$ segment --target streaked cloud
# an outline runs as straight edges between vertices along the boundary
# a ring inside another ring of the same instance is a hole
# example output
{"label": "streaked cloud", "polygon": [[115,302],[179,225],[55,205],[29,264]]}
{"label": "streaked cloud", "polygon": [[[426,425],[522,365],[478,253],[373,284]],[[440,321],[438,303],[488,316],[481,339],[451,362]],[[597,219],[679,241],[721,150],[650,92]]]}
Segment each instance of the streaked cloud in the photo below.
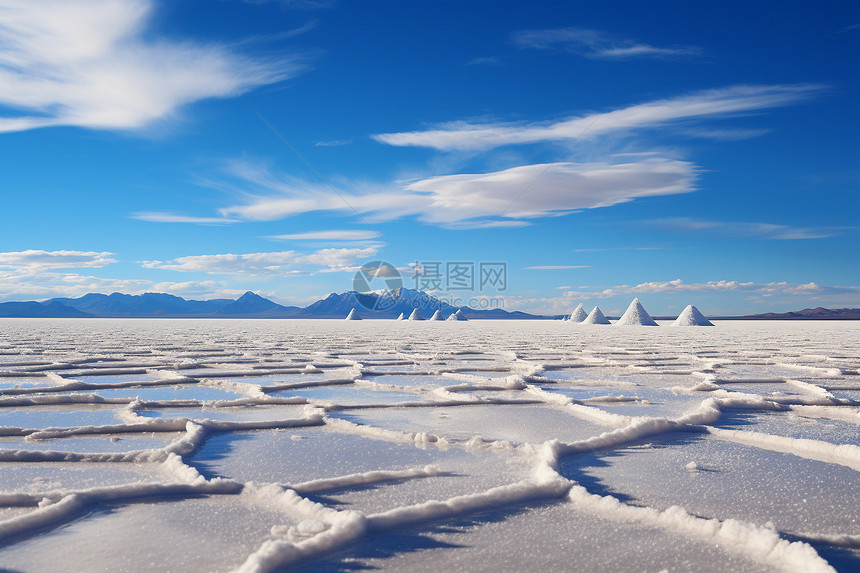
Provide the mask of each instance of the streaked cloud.
{"label": "streaked cloud", "polygon": [[773,130],[764,128],[760,129],[735,129],[731,128],[727,129],[699,128],[683,130],[683,134],[693,137],[723,141],[739,141],[762,136],[772,132]]}
{"label": "streaked cloud", "polygon": [[285,251],[256,253],[232,254],[196,255],[181,257],[167,261],[146,261],[142,263],[145,268],[170,270],[186,272],[200,272],[219,275],[272,276],[285,276],[323,272],[352,270],[358,262],[373,256],[377,253],[377,249],[373,247],[365,248],[334,248],[322,249],[312,252]]}
{"label": "streaked cloud", "polygon": [[139,130],[165,118],[175,117],[181,106],[203,99],[234,97],[260,86],[280,81],[296,73],[301,68],[295,59],[262,60],[240,55],[223,46],[154,38],[148,27],[155,6],[151,0],[3,0],[0,4],[0,105],[16,111],[0,115],[0,133],[54,126],[74,126],[103,130]]}
{"label": "streaked cloud", "polygon": [[319,141],[314,144],[317,147],[332,147],[350,145],[353,141],[350,137],[350,139],[335,140],[325,141]]}
{"label": "streaked cloud", "polygon": [[141,212],[130,215],[131,218],[150,222],[175,223],[217,224],[229,224],[238,222],[238,220],[221,217],[196,217],[160,212]]}
{"label": "streaked cloud", "polygon": [[351,191],[336,191],[326,186],[307,183],[257,167],[235,170],[233,187],[250,189],[245,193],[252,198],[246,203],[220,209],[222,217],[234,217],[252,221],[270,221],[315,211],[355,212],[373,221],[389,221],[412,215],[424,222],[450,228],[477,228],[523,226],[530,219],[563,215],[577,210],[611,206],[642,197],[686,193],[695,190],[696,167],[688,162],[651,156],[642,156],[633,161],[613,163],[561,163],[526,165],[495,172],[438,176],[388,186],[366,185],[362,194]]}
{"label": "streaked cloud", "polygon": [[94,268],[103,267],[116,262],[112,257],[114,253],[106,252],[63,250],[57,251],[31,250],[12,252],[0,252],[0,268],[23,269],[49,269],[72,268]]}
{"label": "streaked cloud", "polygon": [[286,240],[320,240],[343,241],[359,241],[375,239],[379,239],[379,234],[371,230],[328,230],[324,231],[316,231],[300,233],[277,235],[266,237],[271,239]]}
{"label": "streaked cloud", "polygon": [[581,55],[586,57],[613,60],[640,59],[664,59],[697,56],[702,52],[699,48],[691,46],[655,46],[642,42],[623,38],[597,30],[571,27],[564,28],[520,31],[513,35],[512,42],[520,48],[547,50],[559,50]]}
{"label": "streaked cloud", "polygon": [[425,194],[431,200],[431,208],[420,217],[427,222],[442,223],[461,220],[496,217],[524,219],[563,215],[577,210],[605,207],[630,201],[639,197],[685,193],[694,190],[695,168],[691,163],[669,159],[649,158],[637,162],[580,164],[566,162],[562,163],[527,165],[492,173],[451,175],[429,178],[407,185],[406,190]]}
{"label": "streaked cloud", "polygon": [[768,297],[779,295],[792,295],[813,297],[817,296],[849,294],[860,294],[860,286],[833,286],[821,285],[814,282],[800,283],[783,281],[766,283],[750,281],[726,280],[716,280],[705,282],[687,283],[680,279],[665,281],[655,281],[642,283],[635,285],[617,285],[596,291],[588,292],[577,291],[564,294],[567,296],[585,298],[606,298],[622,295],[673,293],[736,292],[753,294]]}
{"label": "streaked cloud", "polygon": [[777,240],[796,240],[829,238],[838,234],[841,228],[829,227],[794,227],[786,225],[756,222],[725,222],[711,221],[693,218],[681,217],[673,218],[655,219],[644,221],[646,225],[662,229],[681,232],[708,232],[735,237],[744,237]]}
{"label": "streaked cloud", "polygon": [[483,150],[505,145],[558,141],[589,140],[602,135],[639,129],[660,127],[681,122],[748,112],[789,105],[808,99],[823,90],[825,86],[814,84],[790,85],[742,85],[697,92],[684,96],[653,101],[607,112],[589,114],[551,122],[519,123],[488,123],[450,122],[431,130],[381,134],[373,136],[377,141],[388,145],[429,147],[441,150]]}

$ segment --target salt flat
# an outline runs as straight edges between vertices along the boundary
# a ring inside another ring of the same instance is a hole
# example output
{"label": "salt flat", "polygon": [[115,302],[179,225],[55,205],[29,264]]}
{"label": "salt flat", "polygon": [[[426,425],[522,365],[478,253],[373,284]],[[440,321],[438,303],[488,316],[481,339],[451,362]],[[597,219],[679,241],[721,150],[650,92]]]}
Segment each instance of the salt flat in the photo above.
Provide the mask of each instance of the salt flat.
{"label": "salt flat", "polygon": [[0,567],[14,571],[218,571],[487,570],[726,571],[850,571],[860,566],[860,322],[718,322],[715,328],[578,325],[548,321],[401,322],[392,321],[248,320],[5,319],[0,320]]}

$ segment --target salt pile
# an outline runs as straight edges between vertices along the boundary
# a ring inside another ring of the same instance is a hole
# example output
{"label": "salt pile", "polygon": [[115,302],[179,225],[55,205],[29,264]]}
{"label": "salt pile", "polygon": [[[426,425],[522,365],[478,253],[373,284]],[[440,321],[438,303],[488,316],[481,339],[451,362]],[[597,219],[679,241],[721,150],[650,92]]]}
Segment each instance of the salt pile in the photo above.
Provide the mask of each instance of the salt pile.
{"label": "salt pile", "polygon": [[614,325],[622,325],[626,326],[630,325],[635,326],[658,326],[641,304],[638,298],[634,298],[623,315]]}
{"label": "salt pile", "polygon": [[604,315],[599,307],[595,306],[594,308],[582,322],[581,324],[592,324],[607,325],[611,323]]}
{"label": "salt pile", "polygon": [[434,313],[429,320],[432,321],[443,321],[445,320],[441,312],[441,310],[437,309]]}
{"label": "salt pile", "polygon": [[587,315],[583,308],[583,304],[581,302],[575,309],[568,320],[573,323],[580,323],[584,321],[587,317]]}
{"label": "salt pile", "polygon": [[358,314],[355,308],[352,308],[351,310],[345,319],[346,320],[362,320],[362,319]]}
{"label": "salt pile", "polygon": [[408,319],[410,321],[420,321],[425,320],[416,307],[409,316]]}
{"label": "salt pile", "polygon": [[469,320],[464,316],[466,315],[462,312],[462,309],[458,309],[458,310],[450,315],[446,320],[449,321],[465,321]]}
{"label": "salt pile", "polygon": [[672,326],[714,326],[694,305],[688,305],[671,325]]}
{"label": "salt pile", "polygon": [[402,321],[406,318],[404,313],[400,313],[400,315],[394,320],[398,321]]}

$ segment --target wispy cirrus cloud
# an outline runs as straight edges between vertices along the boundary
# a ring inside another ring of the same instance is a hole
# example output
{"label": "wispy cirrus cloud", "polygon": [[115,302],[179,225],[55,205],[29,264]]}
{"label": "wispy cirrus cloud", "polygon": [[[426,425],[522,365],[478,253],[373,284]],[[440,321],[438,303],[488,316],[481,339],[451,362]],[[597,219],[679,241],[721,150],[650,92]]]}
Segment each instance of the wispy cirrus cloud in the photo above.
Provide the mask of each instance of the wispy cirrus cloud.
{"label": "wispy cirrus cloud", "polygon": [[484,150],[505,145],[560,141],[588,140],[603,135],[640,129],[672,125],[682,122],[737,114],[790,105],[810,98],[822,91],[825,86],[814,84],[744,86],[743,85],[696,92],[689,95],[652,101],[607,112],[588,114],[558,121],[526,123],[488,123],[450,122],[428,130],[373,135],[374,139],[387,145],[428,147],[440,150]]}
{"label": "wispy cirrus cloud", "polygon": [[233,97],[261,86],[283,80],[301,69],[296,59],[261,60],[242,56],[223,46],[153,38],[149,25],[154,6],[152,0],[39,0],[3,0],[0,4],[0,105],[9,108],[0,118],[0,133],[54,126],[73,126],[104,130],[139,130],[161,119],[174,116],[181,106],[203,99]]}
{"label": "wispy cirrus cloud", "polygon": [[62,250],[56,251],[32,250],[0,253],[0,268],[23,269],[30,269],[94,268],[103,267],[116,262],[112,257],[114,253],[108,252]]}
{"label": "wispy cirrus cloud", "polygon": [[362,241],[374,239],[378,239],[379,235],[375,231],[369,230],[326,230],[324,231],[316,231],[268,236],[267,238],[281,240],[293,240],[300,241],[309,240],[316,241],[320,240],[335,241]]}
{"label": "wispy cirrus cloud", "polygon": [[233,187],[245,188],[250,200],[246,203],[220,209],[221,216],[252,221],[276,220],[314,211],[356,212],[373,221],[389,221],[412,215],[424,222],[450,228],[521,227],[530,219],[563,215],[577,210],[611,206],[643,197],[684,193],[694,190],[697,169],[690,162],[643,155],[634,161],[611,163],[576,163],[566,162],[520,166],[496,172],[439,176],[386,186],[364,186],[364,192],[337,191],[325,186],[307,183],[257,167],[247,166],[233,170]]}
{"label": "wispy cirrus cloud", "polygon": [[138,212],[130,215],[131,218],[149,222],[176,223],[214,224],[229,224],[239,222],[239,219],[231,219],[223,217],[198,217],[181,215],[163,212]]}
{"label": "wispy cirrus cloud", "polygon": [[284,276],[310,274],[316,272],[328,272],[354,270],[358,261],[374,256],[378,251],[374,246],[365,248],[331,248],[308,252],[288,251],[234,254],[195,255],[176,258],[169,261],[143,261],[144,268],[170,270],[186,272],[199,272],[218,275],[269,276]]}
{"label": "wispy cirrus cloud", "polygon": [[319,141],[314,144],[315,147],[336,147],[350,145],[354,140],[350,138],[350,139],[333,140],[323,141]]}
{"label": "wispy cirrus cloud", "polygon": [[660,47],[637,41],[619,37],[602,31],[591,29],[570,27],[564,28],[520,31],[513,35],[512,41],[517,47],[544,50],[558,50],[576,54],[591,58],[612,60],[635,59],[662,59],[698,56],[702,53],[699,48],[692,46],[664,46]]}
{"label": "wispy cirrus cloud", "polygon": [[706,128],[685,129],[682,133],[685,135],[705,139],[711,139],[721,141],[739,141],[759,137],[772,132],[772,129],[748,129],[730,128],[724,129]]}
{"label": "wispy cirrus cloud", "polygon": [[794,227],[786,225],[757,222],[728,222],[712,221],[686,217],[653,219],[642,222],[649,226],[667,230],[682,232],[706,232],[735,237],[742,237],[776,240],[791,240],[820,239],[832,237],[838,234],[841,228],[831,227]]}

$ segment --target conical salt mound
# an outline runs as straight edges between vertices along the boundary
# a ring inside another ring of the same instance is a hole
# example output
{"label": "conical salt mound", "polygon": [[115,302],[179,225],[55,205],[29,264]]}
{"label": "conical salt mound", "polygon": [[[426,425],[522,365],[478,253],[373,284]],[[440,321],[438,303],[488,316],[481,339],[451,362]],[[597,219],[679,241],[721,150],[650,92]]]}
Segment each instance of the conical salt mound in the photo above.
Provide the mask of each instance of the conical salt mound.
{"label": "conical salt mound", "polygon": [[423,316],[422,316],[417,308],[415,308],[409,316],[408,319],[410,321],[420,321],[424,320]]}
{"label": "conical salt mound", "polygon": [[445,320],[443,314],[442,316],[441,310],[437,309],[429,320],[432,321],[443,321]]}
{"label": "conical salt mound", "polygon": [[569,319],[571,323],[580,323],[584,321],[587,317],[587,315],[583,308],[583,304],[581,302],[575,309],[571,315]]}
{"label": "conical salt mound", "polygon": [[466,321],[468,320],[465,316],[461,309],[459,309],[450,315],[446,320],[449,321]]}
{"label": "conical salt mound", "polygon": [[672,326],[714,326],[694,305],[688,305],[671,325]]}
{"label": "conical salt mound", "polygon": [[362,320],[362,319],[358,314],[355,308],[353,308],[349,313],[345,319],[346,320]]}
{"label": "conical salt mound", "polygon": [[406,318],[404,313],[400,313],[400,315],[394,320],[398,321],[402,321]]}
{"label": "conical salt mound", "polygon": [[634,298],[630,305],[623,315],[614,325],[618,325],[649,326],[658,326],[641,304],[638,298]]}
{"label": "conical salt mound", "polygon": [[594,308],[580,324],[592,324],[607,325],[611,323],[604,315],[597,305]]}

